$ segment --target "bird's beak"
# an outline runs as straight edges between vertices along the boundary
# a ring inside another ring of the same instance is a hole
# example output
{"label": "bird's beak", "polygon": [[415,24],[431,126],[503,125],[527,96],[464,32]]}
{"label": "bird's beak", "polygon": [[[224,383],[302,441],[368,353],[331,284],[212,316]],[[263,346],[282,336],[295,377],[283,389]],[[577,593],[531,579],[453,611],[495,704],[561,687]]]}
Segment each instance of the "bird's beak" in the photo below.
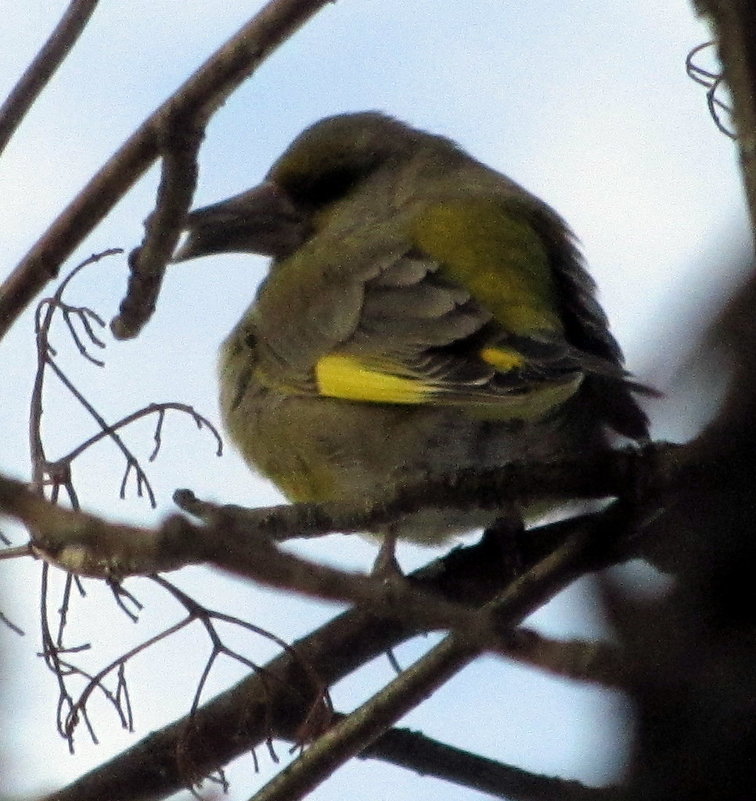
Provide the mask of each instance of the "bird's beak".
{"label": "bird's beak", "polygon": [[173,262],[184,261],[196,257],[226,252],[244,252],[283,258],[298,248],[309,235],[308,219],[298,209],[286,193],[273,181],[265,181],[255,188],[215,204],[193,211],[187,215],[185,227],[189,235],[173,256]]}

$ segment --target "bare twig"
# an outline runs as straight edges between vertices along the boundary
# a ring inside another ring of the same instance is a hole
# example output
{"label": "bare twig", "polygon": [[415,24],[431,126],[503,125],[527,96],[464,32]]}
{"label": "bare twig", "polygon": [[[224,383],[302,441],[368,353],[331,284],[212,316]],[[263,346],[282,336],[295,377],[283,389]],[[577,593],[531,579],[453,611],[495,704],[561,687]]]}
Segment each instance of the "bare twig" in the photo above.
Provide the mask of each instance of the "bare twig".
{"label": "bare twig", "polygon": [[[156,502],[148,476],[138,460],[119,434],[122,429],[139,419],[153,414],[157,417],[153,438],[155,444],[149,461],[156,459],[162,442],[162,431],[166,412],[173,410],[191,416],[199,430],[206,427],[216,439],[216,455],[222,454],[222,439],[216,427],[205,417],[188,405],[174,402],[154,403],[136,411],[109,425],[107,421],[78,389],[54,359],[55,351],[50,341],[50,330],[56,312],[60,312],[80,354],[97,366],[105,364],[90,355],[87,346],[73,325],[74,318],[79,320],[89,341],[101,349],[105,345],[95,334],[91,324],[104,325],[99,315],[86,307],[72,306],[62,299],[70,281],[85,267],[117,251],[112,250],[93,256],[81,263],[63,280],[53,296],[42,300],[38,305],[36,313],[37,367],[30,405],[29,427],[34,486],[41,492],[44,486],[52,484],[52,499],[56,500],[60,486],[65,489],[74,509],[80,508],[71,477],[71,465],[82,453],[105,438],[110,439],[123,454],[126,464],[120,490],[121,498],[125,497],[127,482],[133,472],[136,478],[137,494],[141,497],[144,490],[153,508]],[[67,454],[53,461],[47,459],[41,433],[45,376],[48,370],[52,372],[86,412],[94,419],[100,430],[77,446]]]}
{"label": "bare twig", "polygon": [[28,557],[34,555],[31,543],[24,544],[26,545],[4,548],[0,552],[0,560],[17,558],[22,557]]}
{"label": "bare twig", "polygon": [[8,628],[16,634],[20,636],[24,636],[25,632],[18,626],[14,623],[0,610],[0,623]]}
{"label": "bare twig", "polygon": [[[145,487],[154,506],[155,499],[148,478],[139,461],[118,434],[121,430],[143,416],[156,415],[152,460],[157,456],[162,440],[162,428],[167,410],[176,410],[190,415],[200,429],[207,427],[215,436],[218,455],[222,445],[219,433],[208,420],[183,403],[153,404],[109,425],[57,364],[54,357],[56,352],[50,341],[50,331],[57,312],[62,317],[79,353],[94,365],[103,366],[103,362],[91,356],[88,349],[91,344],[104,349],[105,344],[95,333],[93,325],[105,326],[100,317],[91,309],[71,305],[63,298],[69,283],[84,267],[111,253],[111,251],[86,260],[75,268],[62,282],[53,296],[42,300],[37,307],[35,319],[37,354],[37,368],[30,406],[30,440],[35,491],[41,498],[48,487],[51,502],[57,503],[61,488],[66,492],[74,510],[81,508],[72,477],[72,463],[86,450],[107,437],[120,448],[127,462],[121,487],[122,498],[128,478],[134,471],[139,494]],[[79,578],[68,574],[62,598],[53,613],[58,619],[57,634],[51,632],[48,592],[49,565],[44,565],[42,573],[41,621],[44,661],[49,670],[54,673],[58,686],[57,722],[59,731],[73,752],[74,734],[80,722],[84,723],[92,739],[96,742],[94,726],[87,709],[88,697],[97,690],[113,705],[123,727],[132,728],[132,718],[125,670],[126,662],[158,639],[151,640],[128,652],[95,676],[75,664],[67,655],[82,649],[64,644],[64,633],[68,617],[72,587],[78,587],[83,594]],[[95,419],[101,430],[54,462],[47,459],[40,426],[43,410],[43,392],[48,371],[52,372],[85,410]],[[138,602],[114,581],[109,581],[117,604],[133,620],[137,619],[132,607],[140,608]],[[84,692],[75,701],[70,686],[74,679],[85,681]],[[116,675],[116,687],[111,689],[103,683]],[[76,321],[82,327],[82,334],[77,330]]]}
{"label": "bare twig", "polygon": [[[35,319],[35,326],[37,357],[37,367],[30,400],[29,427],[30,451],[32,466],[32,481],[41,492],[48,464],[41,436],[41,424],[43,409],[43,395],[46,367],[50,364],[54,365],[53,357],[55,352],[50,343],[49,334],[55,313],[59,309],[65,310],[66,306],[62,299],[69,284],[85,267],[98,262],[102,259],[121,252],[119,249],[110,249],[98,254],[94,254],[79,264],[63,279],[52,297],[45,299],[38,304]],[[79,507],[69,481],[69,495],[75,509]],[[78,337],[73,337],[81,353],[82,348]]]}
{"label": "bare twig", "polygon": [[753,89],[756,76],[756,8],[751,0],[695,0],[698,7],[709,15],[714,25],[720,60],[724,69],[724,76],[731,91],[733,102],[733,116],[752,227],[756,231],[756,94]]}
{"label": "bare twig", "polygon": [[[120,488],[120,497],[125,498],[129,475],[133,472],[135,476],[137,496],[141,498],[145,491],[151,507],[156,508],[156,499],[149,477],[137,458],[118,433],[114,427],[109,425],[105,419],[81,392],[76,387],[54,360],[48,358],[47,365],[78,402],[89,414],[95,421],[102,431],[118,448],[124,458],[126,465]],[[70,476],[70,463],[59,460],[55,462],[45,462],[44,468],[53,468],[61,464],[66,468],[63,475]],[[80,449],[76,449],[71,453],[78,455]],[[51,470],[54,478],[56,472]],[[79,508],[77,503],[74,508]]]}
{"label": "bare twig", "polygon": [[183,222],[192,200],[197,180],[197,156],[204,132],[192,120],[176,117],[171,123],[163,142],[162,174],[158,192],[156,208],[145,223],[146,232],[142,245],[131,253],[129,260],[131,272],[126,296],[121,304],[119,315],[111,321],[111,330],[118,340],[135,337],[153,313],[167,263],[176,247]]}
{"label": "bare twig", "polygon": [[92,446],[104,439],[109,438],[117,431],[128,426],[138,420],[151,415],[157,415],[157,421],[153,438],[155,444],[149,457],[149,461],[154,461],[158,454],[162,443],[162,429],[166,411],[176,411],[190,416],[195,422],[198,429],[207,428],[215,440],[216,444],[216,456],[222,455],[223,442],[218,430],[210,420],[199,413],[192,407],[186,404],[174,402],[153,403],[127,415],[112,424],[106,424],[101,430],[84,441],[64,456],[56,460],[55,464],[72,461]]}
{"label": "bare twig", "polygon": [[625,666],[621,649],[617,646],[606,642],[575,639],[571,640],[557,640],[546,637],[531,629],[519,628],[512,632],[506,647],[501,649],[500,653],[510,658],[553,675],[580,681],[590,682],[606,687],[625,688],[629,678],[629,672]]}
{"label": "bare twig", "polygon": [[71,0],[68,8],[52,33],[0,108],[0,155],[32,105],[82,33],[97,5],[99,0]]}
{"label": "bare twig", "polygon": [[435,740],[415,731],[394,728],[387,731],[360,754],[360,758],[376,759],[414,771],[422,775],[429,775],[505,799],[509,801],[619,801],[620,795],[616,788],[590,788],[577,781],[535,774],[517,767],[486,758]]}
{"label": "bare twig", "polygon": [[685,63],[688,76],[697,83],[706,88],[707,105],[711,116],[719,130],[725,135],[732,139],[737,138],[730,124],[725,124],[720,115],[720,111],[728,115],[728,122],[732,118],[732,109],[730,105],[722,101],[718,96],[724,85],[724,76],[720,73],[714,73],[700,66],[697,62],[697,58],[702,51],[712,48],[716,43],[712,40],[699,45],[694,48],[688,53]]}

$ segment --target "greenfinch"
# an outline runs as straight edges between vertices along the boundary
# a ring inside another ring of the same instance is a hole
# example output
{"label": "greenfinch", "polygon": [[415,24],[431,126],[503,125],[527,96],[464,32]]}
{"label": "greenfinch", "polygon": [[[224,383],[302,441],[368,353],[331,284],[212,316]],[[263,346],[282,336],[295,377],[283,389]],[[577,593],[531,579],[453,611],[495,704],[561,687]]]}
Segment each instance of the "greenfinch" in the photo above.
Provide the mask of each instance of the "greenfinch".
{"label": "greenfinch", "polygon": [[[250,306],[222,346],[219,371],[222,416],[229,435],[250,466],[274,482],[291,501],[343,501],[362,506],[386,500],[405,485],[466,468],[490,468],[511,462],[573,457],[606,446],[611,431],[637,441],[648,438],[648,421],[633,395],[642,388],[630,381],[570,229],[552,209],[505,176],[475,160],[448,139],[415,129],[381,113],[363,112],[324,118],[301,133],[271,168],[260,186],[187,215],[188,238],[176,254],[177,261],[226,251],[271,256],[269,271]],[[432,543],[491,522],[494,513],[435,508],[415,512],[374,534]]]}

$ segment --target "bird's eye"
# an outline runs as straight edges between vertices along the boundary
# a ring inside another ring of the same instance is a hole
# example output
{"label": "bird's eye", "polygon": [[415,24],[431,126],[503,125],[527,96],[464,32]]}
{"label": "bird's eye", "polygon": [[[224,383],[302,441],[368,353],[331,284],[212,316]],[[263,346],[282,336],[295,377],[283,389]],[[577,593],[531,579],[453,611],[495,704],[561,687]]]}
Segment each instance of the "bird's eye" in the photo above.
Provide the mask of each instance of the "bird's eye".
{"label": "bird's eye", "polygon": [[300,200],[313,208],[319,208],[334,202],[346,196],[360,179],[361,175],[358,170],[344,169],[332,169],[322,173],[304,178],[294,186],[289,188],[289,192]]}

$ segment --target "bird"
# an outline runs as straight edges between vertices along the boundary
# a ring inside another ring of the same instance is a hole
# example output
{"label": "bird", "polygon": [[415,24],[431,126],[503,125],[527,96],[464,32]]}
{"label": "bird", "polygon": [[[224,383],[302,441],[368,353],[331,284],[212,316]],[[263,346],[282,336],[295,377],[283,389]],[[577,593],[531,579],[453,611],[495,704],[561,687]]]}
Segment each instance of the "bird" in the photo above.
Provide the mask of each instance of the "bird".
{"label": "bird", "polygon": [[[229,252],[269,256],[269,269],[249,307],[221,347],[219,365],[221,414],[229,436],[252,469],[271,480],[291,502],[344,502],[363,508],[389,500],[404,487],[463,470],[580,456],[607,447],[613,436],[647,441],[650,423],[636,396],[646,390],[630,378],[571,230],[552,208],[501,173],[475,159],[450,139],[420,130],[378,111],[330,115],[310,126],[295,138],[256,187],[186,215],[186,239],[176,252],[174,262]],[[398,537],[432,545],[493,522],[494,511],[429,507],[410,512],[370,533],[384,539],[375,567],[379,573],[395,565],[394,548]]]}

